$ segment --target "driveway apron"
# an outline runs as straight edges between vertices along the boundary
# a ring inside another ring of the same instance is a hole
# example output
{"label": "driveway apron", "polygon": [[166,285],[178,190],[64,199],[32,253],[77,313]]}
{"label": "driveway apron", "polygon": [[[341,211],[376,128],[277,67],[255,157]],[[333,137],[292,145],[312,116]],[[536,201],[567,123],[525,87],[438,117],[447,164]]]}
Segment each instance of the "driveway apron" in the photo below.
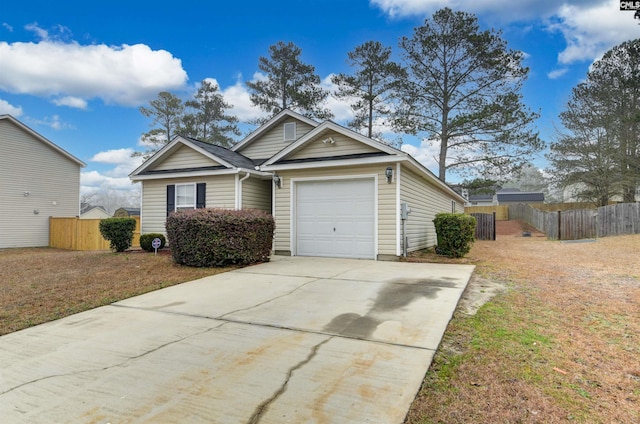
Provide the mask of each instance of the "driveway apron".
{"label": "driveway apron", "polygon": [[447,325],[473,271],[473,266],[406,263],[324,258],[276,257],[270,262],[174,286],[0,337],[0,420],[5,423],[121,423],[125,422],[280,423],[401,423],[419,389]]}

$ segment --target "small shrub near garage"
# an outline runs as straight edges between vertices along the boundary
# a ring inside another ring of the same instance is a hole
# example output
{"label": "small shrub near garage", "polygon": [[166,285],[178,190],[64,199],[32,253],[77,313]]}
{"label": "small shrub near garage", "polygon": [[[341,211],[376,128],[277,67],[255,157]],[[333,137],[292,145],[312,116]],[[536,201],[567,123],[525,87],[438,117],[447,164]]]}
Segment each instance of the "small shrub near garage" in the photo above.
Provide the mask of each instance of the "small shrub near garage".
{"label": "small shrub near garage", "polygon": [[273,217],[268,213],[256,210],[195,209],[172,213],[167,219],[166,224],[167,236],[174,262],[190,266],[203,267],[222,266],[234,264],[245,265],[268,261],[271,250],[275,225]]}
{"label": "small shrub near garage", "polygon": [[140,236],[140,247],[146,251],[150,252],[154,252],[155,250],[152,245],[153,240],[156,238],[160,239],[161,243],[159,249],[165,248],[166,243],[166,239],[163,233],[148,233]]}
{"label": "small shrub near garage", "polygon": [[474,237],[476,225],[476,221],[475,217],[465,214],[447,213],[438,213],[433,221],[437,235],[437,242],[436,253],[446,256],[453,257],[463,257],[469,252],[474,241]]}
{"label": "small shrub near garage", "polygon": [[133,218],[109,218],[100,220],[99,227],[102,236],[109,241],[111,250],[118,252],[122,252],[131,247],[134,233],[136,226],[136,220]]}

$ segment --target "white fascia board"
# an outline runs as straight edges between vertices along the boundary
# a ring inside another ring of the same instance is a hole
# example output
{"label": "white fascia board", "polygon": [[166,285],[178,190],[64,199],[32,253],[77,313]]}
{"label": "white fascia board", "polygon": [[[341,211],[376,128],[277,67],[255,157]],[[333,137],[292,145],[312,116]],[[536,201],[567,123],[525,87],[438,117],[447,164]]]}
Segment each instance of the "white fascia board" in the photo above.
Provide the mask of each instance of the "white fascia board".
{"label": "white fascia board", "polygon": [[405,161],[407,157],[401,156],[378,156],[370,158],[360,158],[344,160],[328,160],[299,163],[281,164],[277,164],[259,167],[263,171],[291,170],[334,167],[339,167],[365,165],[372,164],[386,164]]}
{"label": "white fascia board", "polygon": [[409,163],[416,169],[428,177],[428,179],[432,181],[434,185],[447,192],[453,196],[464,204],[467,201],[463,197],[445,183],[443,182],[429,170],[423,165],[410,155],[407,154],[407,158],[409,159]]}
{"label": "white fascia board", "polygon": [[129,174],[129,177],[132,177],[141,172],[142,172],[148,168],[160,158],[164,156],[168,151],[179,142],[179,135],[172,140],[155,153],[148,159],[144,161],[141,165]]}
{"label": "white fascia board", "polygon": [[273,117],[242,140],[233,146],[232,146],[230,150],[235,151],[248,144],[255,139],[278,124],[281,121],[287,117],[290,117],[301,121],[313,127],[316,127],[320,124],[316,121],[307,117],[287,109],[285,109]]}
{"label": "white fascia board", "polygon": [[276,154],[265,162],[264,165],[271,165],[287,156],[291,153],[299,149],[322,132],[326,130],[331,130],[381,151],[391,155],[406,154],[392,147],[376,141],[339,125],[331,121],[326,121],[316,127],[311,131]]}
{"label": "white fascia board", "polygon": [[225,175],[231,175],[241,173],[248,173],[259,177],[262,179],[272,179],[272,173],[263,172],[241,168],[233,168],[231,169],[194,171],[186,172],[179,172],[165,173],[146,175],[131,175],[130,179],[135,182],[136,181],[162,179],[179,178]]}

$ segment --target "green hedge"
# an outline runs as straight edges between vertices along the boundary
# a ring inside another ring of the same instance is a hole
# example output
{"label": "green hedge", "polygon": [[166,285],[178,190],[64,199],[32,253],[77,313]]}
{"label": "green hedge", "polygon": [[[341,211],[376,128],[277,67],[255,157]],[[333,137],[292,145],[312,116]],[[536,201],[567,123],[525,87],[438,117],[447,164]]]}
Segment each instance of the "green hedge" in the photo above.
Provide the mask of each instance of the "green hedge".
{"label": "green hedge", "polygon": [[140,236],[140,247],[145,250],[149,252],[155,251],[152,245],[152,241],[156,238],[159,238],[161,242],[159,249],[164,248],[166,244],[166,240],[165,236],[161,233],[148,233]]}
{"label": "green hedge", "polygon": [[476,219],[472,216],[463,214],[447,213],[438,213],[433,221],[437,235],[437,242],[436,253],[451,257],[463,257],[469,252],[474,241],[474,237],[476,225]]}
{"label": "green hedge", "polygon": [[122,252],[131,247],[134,233],[136,226],[136,220],[133,218],[108,218],[100,220],[99,227],[102,236],[110,242],[110,248],[117,252]]}
{"label": "green hedge", "polygon": [[190,266],[202,267],[223,266],[231,264],[245,265],[268,261],[271,251],[275,225],[273,217],[268,213],[256,210],[196,209],[173,213],[167,218],[166,225],[168,240],[174,262]]}

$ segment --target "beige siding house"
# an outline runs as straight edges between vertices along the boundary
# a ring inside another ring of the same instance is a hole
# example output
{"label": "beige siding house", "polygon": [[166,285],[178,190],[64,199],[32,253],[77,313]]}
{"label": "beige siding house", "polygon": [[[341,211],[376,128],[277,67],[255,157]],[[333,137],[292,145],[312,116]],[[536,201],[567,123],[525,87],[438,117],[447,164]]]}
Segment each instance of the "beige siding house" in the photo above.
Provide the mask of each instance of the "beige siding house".
{"label": "beige siding house", "polygon": [[396,259],[405,253],[435,245],[436,237],[432,220],[437,212],[463,211],[464,199],[406,153],[361,135],[330,121],[319,123],[286,109],[229,150],[183,137],[177,137],[130,175],[132,180],[142,182],[142,232],[163,232],[167,214],[185,207],[257,208],[272,213],[276,223],[273,253],[283,255],[344,257],[370,259]]}
{"label": "beige siding house", "polygon": [[0,248],[19,247],[37,247],[49,245],[49,216],[72,217],[80,215],[80,170],[85,164],[31,129],[10,115],[0,115],[0,195],[3,205],[0,215]]}

